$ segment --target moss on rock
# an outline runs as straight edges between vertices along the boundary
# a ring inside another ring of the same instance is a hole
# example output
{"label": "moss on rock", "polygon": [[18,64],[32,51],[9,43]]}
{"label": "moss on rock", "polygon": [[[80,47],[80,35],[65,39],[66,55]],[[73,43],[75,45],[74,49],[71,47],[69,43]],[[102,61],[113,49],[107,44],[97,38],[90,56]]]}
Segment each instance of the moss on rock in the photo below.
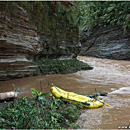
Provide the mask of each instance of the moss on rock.
{"label": "moss on rock", "polygon": [[90,70],[94,68],[85,63],[76,59],[58,60],[60,59],[43,59],[41,60],[36,62],[37,65],[38,63],[38,72],[44,74],[61,74],[74,73],[78,71],[85,70]]}

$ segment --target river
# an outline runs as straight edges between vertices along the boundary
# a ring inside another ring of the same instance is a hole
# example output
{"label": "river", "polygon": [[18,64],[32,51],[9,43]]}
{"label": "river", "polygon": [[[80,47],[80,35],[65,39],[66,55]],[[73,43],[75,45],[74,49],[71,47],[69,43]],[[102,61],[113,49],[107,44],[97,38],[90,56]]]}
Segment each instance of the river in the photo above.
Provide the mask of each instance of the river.
{"label": "river", "polygon": [[62,74],[42,76],[36,76],[6,81],[0,81],[0,92],[12,91],[13,87],[12,82],[17,88],[21,88],[25,91],[20,93],[19,92],[18,97],[25,96],[32,97],[31,88],[36,88],[40,92],[42,87],[43,92],[50,92],[50,88],[52,83],[53,83],[57,86],[67,91],[72,91],[78,93],[84,93],[88,94],[93,93],[95,92],[95,88],[98,92],[102,91],[106,91],[109,92],[108,96],[101,97],[103,98],[103,99],[106,103],[111,105],[111,107],[109,107],[105,105],[103,107],[95,109],[88,109],[84,112],[81,114],[80,119],[76,122],[81,125],[83,129],[116,129],[122,127],[120,126],[125,127],[130,125],[130,116],[129,112],[130,108],[130,61],[102,59],[98,58],[88,57],[79,56],[81,57],[76,57],[80,60],[85,62],[94,67],[94,69],[93,70],[81,71],[71,74]]}

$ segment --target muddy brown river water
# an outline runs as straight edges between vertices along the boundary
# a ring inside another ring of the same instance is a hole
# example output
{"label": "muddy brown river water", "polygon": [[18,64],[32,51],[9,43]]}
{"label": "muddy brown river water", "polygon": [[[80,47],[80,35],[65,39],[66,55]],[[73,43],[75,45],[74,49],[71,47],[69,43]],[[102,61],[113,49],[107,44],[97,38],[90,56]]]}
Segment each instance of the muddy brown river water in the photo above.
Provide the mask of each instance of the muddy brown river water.
{"label": "muddy brown river water", "polygon": [[102,91],[106,91],[109,92],[108,96],[106,97],[102,97],[103,99],[106,103],[111,105],[111,107],[109,107],[105,105],[103,107],[95,109],[89,109],[82,113],[79,120],[76,122],[81,125],[83,129],[115,129],[119,128],[124,127],[124,128],[129,127],[130,123],[130,61],[126,61],[102,59],[89,57],[83,57],[79,56],[78,59],[83,61],[94,67],[94,69],[93,70],[81,71],[78,72],[73,74],[60,74],[56,75],[38,76],[24,78],[6,81],[1,81],[0,84],[0,92],[12,91],[13,89],[12,83],[18,88],[24,89],[24,92],[19,93],[18,95],[19,97],[24,96],[32,97],[31,90],[31,88],[35,88],[39,91],[41,91],[41,85],[42,87],[43,92],[50,92],[50,88],[52,83],[53,83],[63,89],[68,91],[72,91],[78,93],[84,93],[88,94],[96,92],[95,91],[95,87],[98,92]]}

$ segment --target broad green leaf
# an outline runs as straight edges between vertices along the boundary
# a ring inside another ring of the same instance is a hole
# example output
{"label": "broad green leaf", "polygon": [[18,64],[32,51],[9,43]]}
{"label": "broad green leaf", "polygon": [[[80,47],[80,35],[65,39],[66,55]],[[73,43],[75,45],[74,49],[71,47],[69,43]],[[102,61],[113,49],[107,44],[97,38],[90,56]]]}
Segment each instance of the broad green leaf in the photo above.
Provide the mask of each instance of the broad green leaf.
{"label": "broad green leaf", "polygon": [[45,100],[47,99],[43,96],[39,96],[41,97],[39,97],[37,98],[41,100]]}
{"label": "broad green leaf", "polygon": [[45,93],[41,94],[41,96],[52,96],[52,94],[50,93]]}
{"label": "broad green leaf", "polygon": [[36,95],[38,95],[38,93],[36,89],[34,88],[31,89],[33,94]]}

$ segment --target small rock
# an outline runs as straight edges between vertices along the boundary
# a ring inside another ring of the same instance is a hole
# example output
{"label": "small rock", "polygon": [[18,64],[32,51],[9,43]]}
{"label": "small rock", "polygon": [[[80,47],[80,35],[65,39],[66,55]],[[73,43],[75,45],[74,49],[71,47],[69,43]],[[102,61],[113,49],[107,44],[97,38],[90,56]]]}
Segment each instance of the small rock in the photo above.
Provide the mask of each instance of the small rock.
{"label": "small rock", "polygon": [[100,92],[100,96],[107,96],[108,92]]}

